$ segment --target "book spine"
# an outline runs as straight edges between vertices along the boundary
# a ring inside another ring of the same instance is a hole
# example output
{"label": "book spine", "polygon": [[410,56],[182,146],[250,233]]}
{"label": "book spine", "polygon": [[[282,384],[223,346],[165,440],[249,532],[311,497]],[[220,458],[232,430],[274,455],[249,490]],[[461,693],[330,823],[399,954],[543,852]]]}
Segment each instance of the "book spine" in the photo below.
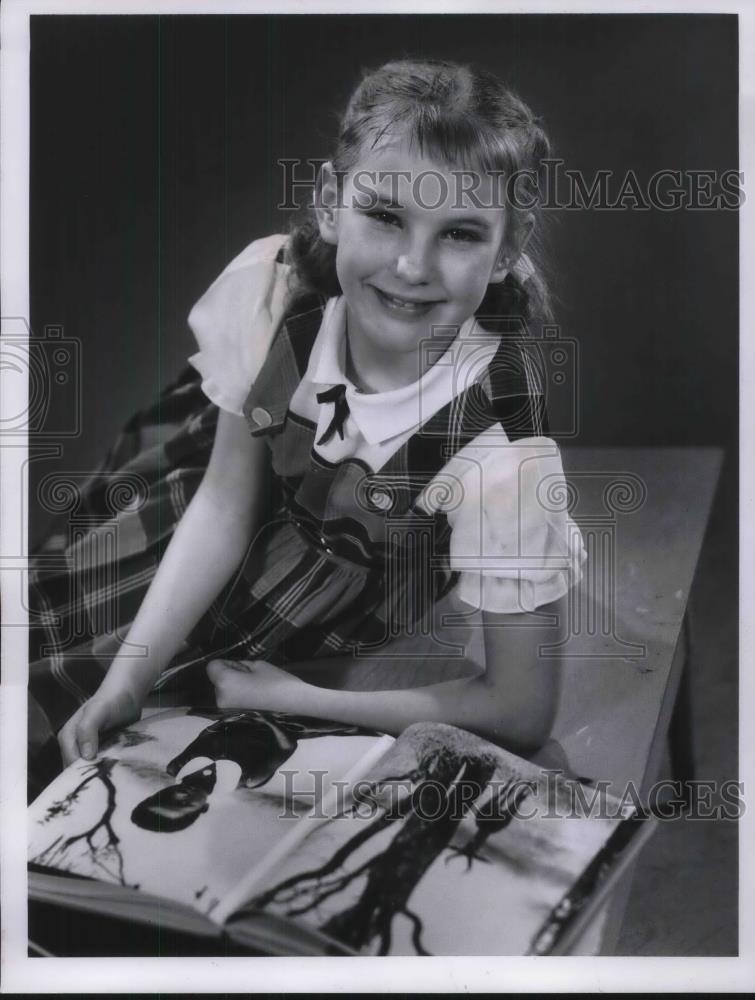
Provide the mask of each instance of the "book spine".
{"label": "book spine", "polygon": [[552,910],[547,919],[532,941],[528,955],[547,955],[564,954],[620,875],[654,828],[653,820],[645,815],[636,815],[623,820],[569,890]]}

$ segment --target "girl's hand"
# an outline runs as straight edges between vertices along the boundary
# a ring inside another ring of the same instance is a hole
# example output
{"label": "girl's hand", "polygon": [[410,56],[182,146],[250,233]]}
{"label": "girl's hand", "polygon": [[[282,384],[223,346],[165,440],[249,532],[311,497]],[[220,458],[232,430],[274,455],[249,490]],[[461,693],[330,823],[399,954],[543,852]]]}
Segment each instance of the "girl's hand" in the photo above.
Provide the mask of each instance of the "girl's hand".
{"label": "girl's hand", "polygon": [[65,767],[80,757],[89,760],[93,759],[98,751],[100,733],[119,726],[127,725],[139,719],[141,712],[141,705],[135,694],[126,687],[113,692],[99,691],[79,708],[59,732],[58,739]]}
{"label": "girl's hand", "polygon": [[261,660],[243,661],[213,660],[208,664],[207,673],[215,688],[217,706],[222,709],[235,709],[242,708],[275,711],[301,712],[306,704],[306,693],[309,685],[283,670]]}

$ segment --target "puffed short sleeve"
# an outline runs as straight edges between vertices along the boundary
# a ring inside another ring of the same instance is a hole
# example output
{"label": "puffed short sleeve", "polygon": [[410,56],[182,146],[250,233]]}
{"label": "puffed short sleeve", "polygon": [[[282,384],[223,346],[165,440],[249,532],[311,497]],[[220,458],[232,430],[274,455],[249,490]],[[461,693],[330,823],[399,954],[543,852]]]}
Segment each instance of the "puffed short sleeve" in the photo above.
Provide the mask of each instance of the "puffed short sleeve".
{"label": "puffed short sleeve", "polygon": [[252,242],[229,264],[190,311],[188,321],[200,349],[187,360],[201,373],[203,391],[217,406],[242,416],[242,406],[265,359],[272,339],[283,317],[286,305],[289,266],[275,260],[286,239],[284,235],[278,234]]}
{"label": "puffed short sleeve", "polygon": [[558,599],[580,580],[586,555],[580,530],[568,513],[568,490],[557,445],[546,437],[533,437],[508,443],[498,433],[485,432],[458,452],[425,489],[421,505],[427,509],[444,509],[451,529],[450,568],[459,573],[456,595],[467,606],[496,613],[523,613]]}

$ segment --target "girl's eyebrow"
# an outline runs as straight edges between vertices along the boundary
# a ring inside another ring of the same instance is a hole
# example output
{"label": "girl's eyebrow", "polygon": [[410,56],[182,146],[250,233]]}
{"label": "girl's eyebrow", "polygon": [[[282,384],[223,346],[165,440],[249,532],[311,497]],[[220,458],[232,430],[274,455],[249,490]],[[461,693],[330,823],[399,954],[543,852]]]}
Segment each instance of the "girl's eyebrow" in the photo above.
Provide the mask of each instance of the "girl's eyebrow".
{"label": "girl's eyebrow", "polygon": [[455,226],[470,226],[488,232],[492,229],[490,222],[484,219],[474,216],[462,216],[460,217],[453,217],[448,220],[450,225]]}
{"label": "girl's eyebrow", "polygon": [[376,206],[388,207],[395,209],[402,209],[403,207],[398,200],[394,199],[391,195],[378,192],[371,192],[371,196]]}
{"label": "girl's eyebrow", "polygon": [[[488,220],[474,215],[466,216],[450,216],[445,220],[448,225],[453,227],[466,226],[471,226],[485,232],[491,232],[492,226]],[[393,210],[403,210],[404,206],[394,199],[389,195],[385,195],[378,192],[373,192],[371,199],[371,207],[384,207]]]}

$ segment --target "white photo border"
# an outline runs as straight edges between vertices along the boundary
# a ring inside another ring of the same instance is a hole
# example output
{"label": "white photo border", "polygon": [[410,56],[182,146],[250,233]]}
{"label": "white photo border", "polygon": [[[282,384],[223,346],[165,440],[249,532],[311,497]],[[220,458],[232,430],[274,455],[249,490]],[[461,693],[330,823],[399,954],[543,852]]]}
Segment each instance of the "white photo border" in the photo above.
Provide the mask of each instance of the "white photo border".
{"label": "white photo border", "polygon": [[[740,825],[740,956],[736,958],[464,958],[355,958],[349,961],[323,958],[132,959],[28,958],[26,936],[26,786],[21,747],[25,745],[27,656],[25,628],[4,628],[2,636],[3,669],[0,702],[2,949],[2,992],[120,992],[126,984],[129,992],[251,992],[316,992],[516,992],[637,991],[736,992],[755,988],[755,872],[753,816],[747,809]],[[5,0],[0,13],[0,178],[0,266],[3,316],[29,317],[29,16],[35,14],[125,14],[344,13],[488,13],[736,13],[740,24],[740,166],[745,178],[745,202],[741,210],[740,272],[741,330],[750,333],[755,319],[752,284],[755,273],[754,226],[755,198],[747,198],[750,177],[755,177],[755,97],[753,59],[755,48],[755,9],[746,3],[552,3],[530,0],[515,3],[415,2],[384,0],[380,3],[292,0],[265,3],[248,0],[165,0],[124,2],[101,0]],[[744,724],[755,703],[754,661],[755,577],[745,555],[755,552],[755,464],[753,460],[755,337],[741,336],[740,411],[741,505],[740,516],[741,590],[740,716]],[[2,444],[0,551],[24,553],[21,477],[25,475],[26,448]],[[3,563],[1,602],[10,620],[22,623],[24,612],[18,589],[18,574]],[[740,729],[741,778],[745,783],[745,798],[755,774],[755,743]],[[27,401],[16,379],[0,397],[0,414],[23,412]]]}

